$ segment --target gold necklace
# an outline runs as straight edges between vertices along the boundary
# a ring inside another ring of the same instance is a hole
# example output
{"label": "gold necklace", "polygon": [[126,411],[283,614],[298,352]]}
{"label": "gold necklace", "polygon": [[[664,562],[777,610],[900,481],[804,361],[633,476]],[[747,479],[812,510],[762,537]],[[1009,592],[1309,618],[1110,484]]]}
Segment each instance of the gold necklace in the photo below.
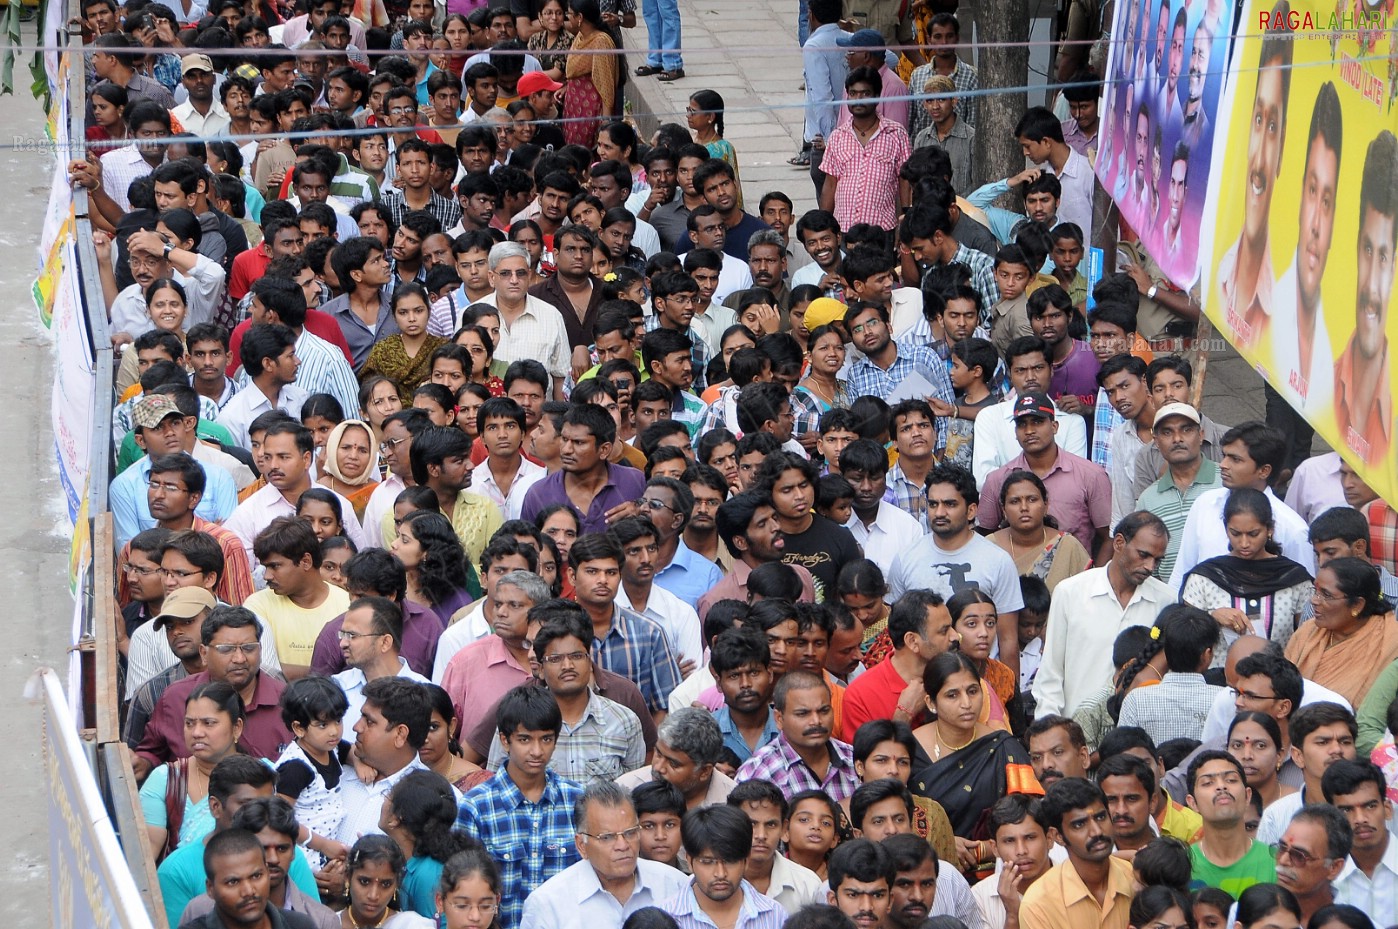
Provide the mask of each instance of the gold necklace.
{"label": "gold necklace", "polygon": [[362,926],[358,923],[353,914],[353,908],[352,904],[346,908],[345,913],[350,922],[352,929],[377,929],[377,927],[381,927],[388,917],[389,910],[386,908],[378,921],[371,924],[365,924]]}
{"label": "gold necklace", "polygon": [[[1008,534],[1008,538],[1011,548],[1012,560],[1018,563],[1018,548],[1015,542],[1012,529]],[[1042,536],[1041,534],[1040,547],[1047,548],[1048,530],[1046,526],[1041,528]],[[1034,550],[1034,545],[1028,546],[1028,553],[1033,554]]]}
{"label": "gold necklace", "polygon": [[962,745],[958,746],[954,746],[944,741],[940,733],[940,727],[939,723],[934,723],[935,738],[934,751],[934,760],[939,760],[941,756],[941,749],[944,745],[949,751],[949,754],[953,754],[958,751],[963,750],[975,740],[974,728],[970,739]]}

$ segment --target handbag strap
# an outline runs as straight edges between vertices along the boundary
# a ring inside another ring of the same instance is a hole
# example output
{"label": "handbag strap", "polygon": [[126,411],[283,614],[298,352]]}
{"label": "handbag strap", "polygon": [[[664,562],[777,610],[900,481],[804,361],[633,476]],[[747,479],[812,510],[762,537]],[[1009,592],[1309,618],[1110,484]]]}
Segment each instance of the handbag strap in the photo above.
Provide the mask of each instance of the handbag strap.
{"label": "handbag strap", "polygon": [[183,758],[167,763],[168,775],[165,796],[165,804],[167,823],[166,829],[167,833],[165,845],[161,852],[162,859],[175,850],[179,843],[179,836],[182,828],[188,793],[188,774],[191,758]]}

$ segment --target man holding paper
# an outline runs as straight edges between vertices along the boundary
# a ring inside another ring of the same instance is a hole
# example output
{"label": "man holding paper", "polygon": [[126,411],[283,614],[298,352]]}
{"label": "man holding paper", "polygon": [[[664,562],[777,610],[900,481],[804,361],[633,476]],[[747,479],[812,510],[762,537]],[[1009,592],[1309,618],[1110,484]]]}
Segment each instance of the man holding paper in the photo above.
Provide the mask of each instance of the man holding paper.
{"label": "man holding paper", "polygon": [[[904,399],[940,400],[945,404],[955,404],[955,397],[946,365],[929,347],[897,342],[893,339],[888,310],[880,304],[855,301],[844,318],[853,342],[865,355],[852,365],[848,377],[850,396],[874,395],[893,405]],[[935,422],[937,437],[934,449],[939,458],[946,445],[948,430],[947,418],[938,416]]]}

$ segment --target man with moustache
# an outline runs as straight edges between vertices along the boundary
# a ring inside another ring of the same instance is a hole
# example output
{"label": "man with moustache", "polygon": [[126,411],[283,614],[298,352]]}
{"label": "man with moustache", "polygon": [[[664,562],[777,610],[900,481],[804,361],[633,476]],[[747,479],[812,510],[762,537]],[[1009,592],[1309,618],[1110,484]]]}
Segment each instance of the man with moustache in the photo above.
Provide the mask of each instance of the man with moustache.
{"label": "man with moustache", "polygon": [[1050,825],[1049,835],[1067,850],[1068,860],[1051,869],[1024,891],[1018,922],[1025,929],[1059,929],[1091,925],[1109,929],[1125,929],[1130,925],[1129,908],[1133,893],[1133,873],[1130,863],[1114,855],[1104,795],[1098,787],[1081,778],[1066,778],[1050,786],[1041,802],[1043,815]]}
{"label": "man with moustache", "polygon": [[1292,469],[1309,454],[1314,430],[1296,408],[1314,417],[1331,407],[1334,369],[1320,290],[1333,235],[1342,148],[1343,118],[1335,86],[1327,81],[1320,87],[1311,118],[1300,197],[1299,236],[1294,261],[1275,284],[1271,374],[1277,386],[1266,385],[1266,421],[1289,439],[1285,468]]}
{"label": "man with moustache", "polygon": [[[1160,122],[1165,125],[1172,125],[1181,120],[1179,92],[1179,79],[1183,64],[1187,17],[1187,9],[1182,5],[1178,10],[1174,19],[1169,39],[1166,74],[1160,93]],[[1164,10],[1168,12],[1169,4],[1165,3]]]}
{"label": "man with moustache", "polygon": [[1295,813],[1285,833],[1274,847],[1276,858],[1276,882],[1293,894],[1300,905],[1302,924],[1309,924],[1317,910],[1336,902],[1334,881],[1345,868],[1352,848],[1353,834],[1345,815],[1329,803],[1318,803],[1305,806]]}
{"label": "man with moustache", "polygon": [[1360,192],[1360,219],[1357,261],[1356,331],[1335,365],[1335,410],[1338,430],[1346,445],[1369,465],[1383,460],[1390,449],[1394,424],[1386,337],[1390,297],[1394,280],[1393,252],[1398,238],[1398,138],[1385,129],[1368,145]]}
{"label": "man with moustache", "polygon": [[1272,882],[1277,876],[1271,851],[1266,845],[1249,837],[1245,825],[1251,791],[1245,781],[1245,772],[1240,762],[1227,752],[1215,750],[1200,753],[1191,764],[1189,770],[1187,804],[1202,816],[1202,836],[1190,849],[1193,883],[1218,888],[1236,897],[1253,884]]}
{"label": "man with moustache", "polygon": [[[1273,310],[1274,279],[1269,236],[1270,207],[1281,168],[1293,54],[1291,33],[1269,28],[1261,43],[1257,81],[1251,114],[1244,191],[1244,224],[1239,240],[1221,257],[1217,273],[1220,284],[1219,298],[1226,317],[1225,331],[1232,331],[1234,344],[1241,349],[1259,345]],[[1284,23],[1288,9],[1286,0],[1281,1],[1270,22]]]}
{"label": "man with moustache", "polygon": [[958,919],[969,929],[986,929],[981,913],[965,879],[951,862],[940,861],[935,851],[926,839],[914,833],[909,820],[904,820],[902,830],[881,840],[880,844],[894,861],[895,875],[890,892],[890,908],[886,922],[888,929],[917,929],[928,917],[949,916]]}
{"label": "man with moustache", "polygon": [[[754,569],[764,564],[781,562],[785,541],[769,494],[753,490],[737,495],[720,504],[715,519],[718,535],[733,557],[732,567],[722,580],[701,597],[698,604],[698,612],[701,622],[707,615],[709,608],[720,600],[733,599],[748,602],[748,579]],[[809,571],[801,565],[788,565],[801,579],[804,600],[814,602],[814,581]]]}
{"label": "man with moustache", "polygon": [[896,875],[896,867],[891,855],[879,844],[863,838],[841,843],[829,857],[827,901],[852,921],[856,929],[886,929],[892,904],[891,891]]}
{"label": "man with moustache", "polygon": [[1169,533],[1169,540],[1159,567],[1160,576],[1169,577],[1172,571],[1189,511],[1196,499],[1205,492],[1223,486],[1218,465],[1202,454],[1203,431],[1199,412],[1187,403],[1170,402],[1161,406],[1154,414],[1152,432],[1154,444],[1166,461],[1166,473],[1137,496],[1136,509],[1150,512],[1161,519]]}
{"label": "man with moustache", "polygon": [[1187,96],[1184,102],[1181,141],[1189,150],[1196,150],[1209,136],[1210,120],[1201,102],[1207,81],[1209,63],[1214,39],[1214,27],[1206,15],[1196,28],[1191,47],[1188,74]]}
{"label": "man with moustache", "polygon": [[687,886],[682,885],[676,894],[660,906],[670,914],[681,929],[703,929],[720,926],[730,929],[780,929],[788,914],[775,900],[757,891],[744,877],[753,839],[751,823],[745,813],[733,806],[721,805],[688,811],[681,825],[681,838],[693,873]]}
{"label": "man with moustache", "polygon": [[1383,771],[1370,761],[1340,761],[1328,769],[1322,779],[1322,787],[1326,801],[1346,816],[1351,830],[1352,840],[1350,855],[1337,877],[1332,878],[1335,902],[1357,906],[1378,923],[1386,926],[1398,923],[1398,846],[1388,828],[1394,809],[1386,794],[1386,783]]}
{"label": "man with moustache", "polygon": [[1087,746],[1084,731],[1075,720],[1059,715],[1050,715],[1035,719],[1025,731],[1025,742],[1036,778],[1046,790],[1050,785],[1066,778],[1087,778],[1091,765],[1091,753]]}
{"label": "man with moustache", "polygon": [[1151,813],[1152,803],[1156,794],[1156,778],[1150,764],[1130,753],[1120,753],[1102,761],[1097,772],[1097,782],[1106,799],[1117,856],[1131,861],[1137,852],[1156,837]]}
{"label": "man with moustache", "polygon": [[[830,686],[822,676],[806,670],[791,670],[784,674],[776,686],[773,697],[776,724],[781,731],[774,741],[758,751],[738,769],[736,779],[739,783],[754,778],[769,780],[778,786],[788,798],[805,790],[820,789],[837,801],[850,796],[859,785],[850,745],[832,737],[834,717]],[[831,887],[838,887],[832,866]]]}

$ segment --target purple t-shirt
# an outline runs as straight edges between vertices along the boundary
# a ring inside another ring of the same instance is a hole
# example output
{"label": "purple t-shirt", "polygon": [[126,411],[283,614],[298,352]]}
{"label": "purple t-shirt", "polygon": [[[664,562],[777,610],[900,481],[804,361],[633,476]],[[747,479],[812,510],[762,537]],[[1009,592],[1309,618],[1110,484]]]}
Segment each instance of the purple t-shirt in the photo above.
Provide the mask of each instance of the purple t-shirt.
{"label": "purple t-shirt", "polygon": [[541,512],[555,505],[565,505],[581,519],[581,533],[604,532],[609,528],[604,514],[621,504],[639,499],[645,489],[646,481],[644,473],[636,469],[608,464],[608,481],[594,498],[587,513],[581,513],[571,502],[564,487],[565,472],[560,470],[549,475],[532,486],[527,493],[522,508],[522,518],[532,524]]}
{"label": "purple t-shirt", "polygon": [[1060,364],[1053,365],[1049,394],[1055,401],[1066,395],[1076,396],[1084,406],[1092,406],[1095,402],[1098,389],[1096,378],[1100,365],[1087,342],[1073,339],[1069,356]]}

